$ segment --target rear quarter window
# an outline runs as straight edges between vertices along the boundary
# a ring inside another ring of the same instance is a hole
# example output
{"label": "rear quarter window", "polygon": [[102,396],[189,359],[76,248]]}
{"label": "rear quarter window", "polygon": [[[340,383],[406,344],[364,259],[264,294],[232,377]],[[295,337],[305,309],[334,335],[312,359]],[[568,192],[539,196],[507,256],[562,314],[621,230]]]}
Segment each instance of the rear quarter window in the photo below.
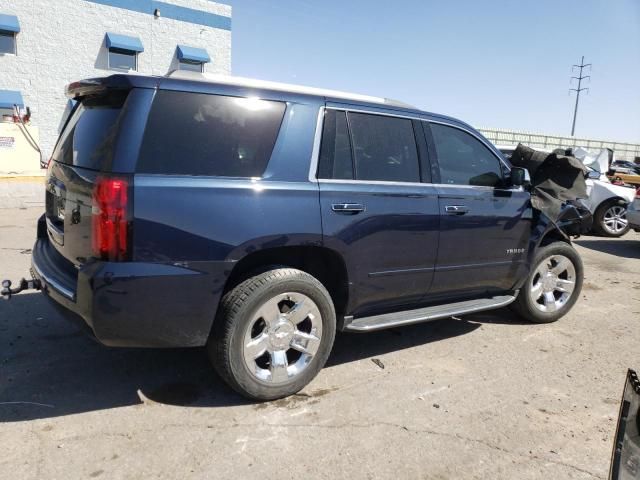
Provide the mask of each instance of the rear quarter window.
{"label": "rear quarter window", "polygon": [[137,168],[138,173],[234,177],[261,177],[265,171],[278,135],[286,107],[285,103],[248,98],[168,91],[159,91],[154,99],[144,136]]}

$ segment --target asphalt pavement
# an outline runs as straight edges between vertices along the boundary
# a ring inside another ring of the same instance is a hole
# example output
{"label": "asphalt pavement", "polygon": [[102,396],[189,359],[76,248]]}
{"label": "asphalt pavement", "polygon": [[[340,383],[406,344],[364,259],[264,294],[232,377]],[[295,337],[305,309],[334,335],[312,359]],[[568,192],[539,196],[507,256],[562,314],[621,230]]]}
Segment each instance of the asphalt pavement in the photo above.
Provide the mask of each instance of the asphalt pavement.
{"label": "asphalt pavement", "polygon": [[[339,335],[327,366],[307,388],[293,397],[265,404],[247,402],[228,389],[213,373],[203,349],[164,350],[112,349],[97,344],[62,319],[39,293],[20,294],[9,302],[0,302],[0,479],[151,478],[194,478],[285,479],[289,478],[572,479],[606,478],[619,403],[627,367],[640,368],[640,234],[631,232],[620,240],[586,236],[575,242],[586,266],[586,279],[580,300],[568,316],[549,326],[524,323],[508,311],[484,313],[376,333]],[[27,274],[39,208],[0,210],[0,276],[16,279]]]}

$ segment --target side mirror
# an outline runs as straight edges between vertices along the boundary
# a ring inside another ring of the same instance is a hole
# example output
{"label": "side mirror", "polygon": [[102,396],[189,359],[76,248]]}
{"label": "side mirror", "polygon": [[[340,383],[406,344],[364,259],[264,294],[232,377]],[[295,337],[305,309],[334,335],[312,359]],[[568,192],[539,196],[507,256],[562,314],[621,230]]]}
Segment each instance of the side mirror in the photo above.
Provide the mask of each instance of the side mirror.
{"label": "side mirror", "polygon": [[526,168],[518,167],[512,167],[510,176],[512,185],[518,187],[529,187],[531,184],[531,180],[529,172]]}
{"label": "side mirror", "polygon": [[599,180],[601,177],[601,173],[595,170],[589,170],[589,171],[587,174],[587,178],[590,179],[595,180]]}

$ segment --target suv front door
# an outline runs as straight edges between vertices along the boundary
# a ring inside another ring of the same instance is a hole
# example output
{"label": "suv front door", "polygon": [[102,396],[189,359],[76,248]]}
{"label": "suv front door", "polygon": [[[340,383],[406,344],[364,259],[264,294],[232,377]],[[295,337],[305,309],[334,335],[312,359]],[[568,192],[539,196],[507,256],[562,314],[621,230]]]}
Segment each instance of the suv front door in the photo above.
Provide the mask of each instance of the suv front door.
{"label": "suv front door", "polygon": [[433,185],[422,183],[422,179],[430,175],[427,165],[425,138],[419,121],[372,111],[362,112],[348,111],[349,106],[336,107],[325,110],[317,176],[319,185],[324,245],[340,253],[345,262],[349,276],[349,312],[359,317],[385,309],[404,309],[424,296],[431,285],[437,250],[439,217],[437,191]]}
{"label": "suv front door", "polygon": [[468,130],[453,125],[430,122],[423,124],[430,148],[431,158],[436,164],[438,201],[441,218],[439,248],[436,264],[433,285],[428,297],[451,297],[457,299],[508,291],[526,271],[526,263],[531,229],[532,213],[529,194],[520,187],[509,187],[503,172],[508,168],[480,137]]}

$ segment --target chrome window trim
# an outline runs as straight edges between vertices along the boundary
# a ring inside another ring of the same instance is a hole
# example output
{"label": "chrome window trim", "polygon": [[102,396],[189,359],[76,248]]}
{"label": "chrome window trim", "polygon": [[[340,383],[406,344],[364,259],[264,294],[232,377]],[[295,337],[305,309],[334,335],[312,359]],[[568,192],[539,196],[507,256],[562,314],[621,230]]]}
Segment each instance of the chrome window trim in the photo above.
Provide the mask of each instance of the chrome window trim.
{"label": "chrome window trim", "polygon": [[[324,184],[348,184],[361,185],[366,184],[375,185],[398,186],[412,186],[435,187],[449,187],[449,188],[481,190],[492,191],[498,187],[483,186],[479,185],[469,185],[447,184],[420,182],[408,182],[386,181],[375,181],[332,179],[318,179],[313,181]],[[512,189],[499,189],[502,190],[516,191]]]}
{"label": "chrome window trim", "polygon": [[318,183],[317,175],[317,171],[319,159],[319,155],[324,121],[324,115],[326,108],[325,106],[320,106],[318,114],[316,124],[316,129],[315,133],[313,146],[312,150],[309,174],[309,181]]}
{"label": "chrome window trim", "polygon": [[433,120],[426,118],[410,115],[403,115],[356,108],[345,108],[330,106],[320,106],[317,120],[309,174],[309,181],[313,182],[334,183],[344,183],[390,185],[424,185],[443,186],[463,188],[479,188],[494,189],[497,187],[450,184],[437,184],[421,182],[403,182],[360,180],[317,179],[317,172],[322,133],[324,121],[324,114],[326,110],[343,111],[348,112],[369,114],[399,118],[439,124],[460,130],[470,135],[480,141],[499,162],[502,165],[510,172],[511,168],[507,163],[494,152],[489,144],[475,133],[463,127],[448,122]]}
{"label": "chrome window trim", "polygon": [[338,179],[317,179],[316,181],[320,183],[337,184],[355,184],[360,185],[364,184],[379,185],[402,186],[427,186],[431,187],[435,185],[434,184],[422,182],[411,182],[389,181],[366,180]]}
{"label": "chrome window trim", "polygon": [[[379,112],[374,110],[370,110],[361,108],[349,108],[343,107],[327,106],[326,109],[329,110],[343,111],[355,113],[361,113],[378,115],[382,116],[395,117],[412,120],[417,120],[426,121],[425,119],[420,117],[409,115],[403,115],[391,113],[383,112]],[[385,108],[383,107],[376,107],[379,108]]]}

